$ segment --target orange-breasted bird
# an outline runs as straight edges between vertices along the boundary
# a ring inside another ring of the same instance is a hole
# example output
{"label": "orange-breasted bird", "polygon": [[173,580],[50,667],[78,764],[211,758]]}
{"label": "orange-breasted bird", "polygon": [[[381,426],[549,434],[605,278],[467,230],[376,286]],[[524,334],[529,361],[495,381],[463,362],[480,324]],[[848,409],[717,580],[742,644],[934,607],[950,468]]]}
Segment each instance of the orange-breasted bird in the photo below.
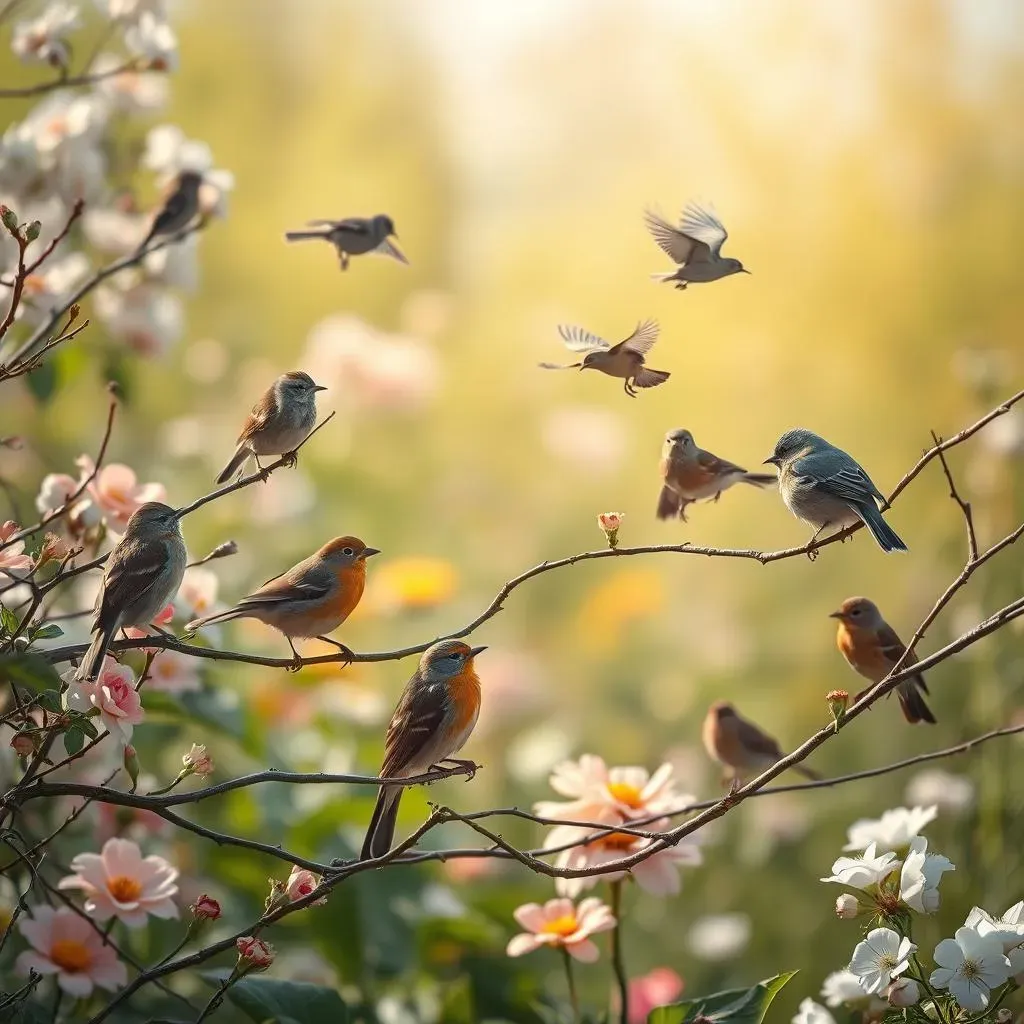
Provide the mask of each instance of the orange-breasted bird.
{"label": "orange-breasted bird", "polygon": [[[845,600],[837,611],[830,613],[830,617],[839,620],[837,635],[838,648],[852,668],[875,685],[884,679],[902,656],[906,649],[896,632],[889,626],[874,603],[865,597],[853,597]],[[922,721],[933,724],[937,721],[921,693],[929,693],[923,675],[917,674],[900,683],[896,690],[901,709],[906,720],[912,724]],[[912,653],[903,666],[911,667],[918,659]],[[855,696],[857,701],[873,687],[868,687]]]}
{"label": "orange-breasted bird", "polygon": [[378,553],[379,549],[368,547],[358,537],[344,536],[330,541],[313,554],[284,573],[268,581],[254,593],[245,597],[231,608],[188,623],[186,629],[193,631],[207,625],[242,618],[255,618],[280,631],[286,638],[294,656],[292,671],[301,669],[301,659],[292,642],[294,638],[316,638],[332,644],[348,656],[353,654],[346,646],[325,636],[343,623],[359,603],[365,587],[366,559]]}
{"label": "orange-breasted bird", "polygon": [[722,492],[737,483],[742,482],[760,487],[775,484],[775,474],[753,473],[698,447],[689,430],[677,429],[666,434],[661,456],[660,471],[664,483],[657,506],[657,518],[662,519],[677,517],[685,521],[687,504],[706,499],[718,500]]}
{"label": "orange-breasted bird", "polygon": [[[481,688],[473,661],[486,647],[472,647],[461,641],[448,639],[434,644],[424,652],[416,670],[406,685],[387,730],[381,777],[390,778],[421,775],[446,762],[458,765],[469,764],[452,757],[467,741],[477,721],[481,700]],[[363,860],[384,856],[391,849],[402,788],[399,784],[381,786],[361,852]]]}
{"label": "orange-breasted bird", "polygon": [[555,364],[543,362],[538,365],[546,369],[596,369],[610,376],[624,379],[624,393],[635,398],[636,388],[650,388],[658,385],[669,379],[669,372],[651,369],[645,366],[645,356],[658,338],[660,328],[657,322],[649,319],[638,324],[632,334],[619,343],[612,345],[604,339],[576,326],[559,326],[558,330],[567,348],[574,352],[587,352],[582,361],[571,364]]}
{"label": "orange-breasted bird", "polygon": [[[710,757],[727,769],[722,783],[731,779],[732,789],[738,788],[743,776],[757,776],[785,756],[777,741],[751,722],[743,718],[729,702],[719,701],[711,705],[703,722],[702,737],[705,748]],[[813,781],[821,777],[802,764],[794,764],[793,770]]]}

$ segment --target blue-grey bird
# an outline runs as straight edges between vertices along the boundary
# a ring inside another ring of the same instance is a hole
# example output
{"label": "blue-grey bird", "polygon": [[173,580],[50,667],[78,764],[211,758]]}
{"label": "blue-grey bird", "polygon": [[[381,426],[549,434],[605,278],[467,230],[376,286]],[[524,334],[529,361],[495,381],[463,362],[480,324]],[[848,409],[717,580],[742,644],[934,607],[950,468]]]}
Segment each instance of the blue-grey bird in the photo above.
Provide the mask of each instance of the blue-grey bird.
{"label": "blue-grey bird", "polygon": [[669,372],[651,369],[645,366],[645,357],[657,339],[660,329],[656,320],[647,320],[638,324],[630,336],[615,345],[577,326],[559,326],[558,330],[567,348],[573,352],[587,352],[582,362],[570,364],[556,364],[541,362],[539,366],[546,369],[595,369],[611,376],[624,379],[624,393],[635,398],[636,388],[650,388],[658,385],[669,379]]}
{"label": "blue-grey bird", "polygon": [[658,245],[678,266],[673,272],[651,275],[655,280],[674,281],[676,289],[684,290],[688,283],[704,283],[718,280],[736,273],[750,273],[737,258],[721,257],[721,249],[728,236],[726,229],[714,213],[692,202],[684,210],[677,228],[652,211],[645,212],[645,224]]}
{"label": "blue-grey bird", "polygon": [[864,523],[882,549],[887,552],[907,550],[906,545],[881,516],[877,503],[884,509],[889,505],[861,466],[848,454],[809,430],[795,429],[784,433],[776,444],[773,454],[764,462],[778,467],[780,490],[784,503],[796,517],[815,527],[811,545],[826,528],[842,529],[859,521]]}
{"label": "blue-grey bird", "polygon": [[136,251],[141,252],[153,241],[161,237],[175,234],[187,227],[200,212],[199,195],[203,180],[202,175],[195,171],[185,170],[179,174],[176,187],[155,217],[148,233]]}
{"label": "blue-grey bird", "polygon": [[308,222],[308,226],[319,230],[288,231],[284,237],[290,242],[313,239],[322,239],[331,243],[338,253],[341,269],[347,270],[350,256],[374,253],[391,257],[401,263],[408,264],[408,260],[391,239],[397,236],[392,219],[388,215],[380,214],[370,218],[354,217],[341,220],[316,220]]}

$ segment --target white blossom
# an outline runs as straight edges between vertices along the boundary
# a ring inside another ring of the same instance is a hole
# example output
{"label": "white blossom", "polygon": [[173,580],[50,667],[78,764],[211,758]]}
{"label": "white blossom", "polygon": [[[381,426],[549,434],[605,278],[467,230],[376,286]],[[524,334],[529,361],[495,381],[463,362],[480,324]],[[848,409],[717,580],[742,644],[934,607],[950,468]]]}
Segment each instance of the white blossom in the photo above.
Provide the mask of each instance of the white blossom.
{"label": "white blossom", "polygon": [[936,805],[942,810],[957,814],[968,810],[975,804],[975,785],[968,776],[954,774],[936,768],[922,771],[911,777],[905,791],[905,797],[909,803],[916,805]]}
{"label": "white blossom", "polygon": [[860,1002],[867,998],[866,994],[860,983],[859,978],[848,969],[844,969],[832,973],[825,978],[820,994],[829,1007],[838,1007],[845,1004]]}
{"label": "white blossom", "polygon": [[111,286],[98,288],[94,297],[95,310],[112,335],[131,349],[147,357],[155,357],[164,354],[181,336],[184,326],[184,316],[180,299],[154,284],[144,283],[133,285],[127,289]]}
{"label": "white blossom", "polygon": [[930,983],[936,988],[947,989],[961,1007],[970,1012],[982,1011],[989,1005],[991,990],[1005,983],[1010,975],[1010,962],[1003,950],[1003,944],[996,935],[982,936],[971,927],[958,928],[954,939],[944,939],[936,946],[933,957],[938,967],[930,976]]}
{"label": "white blossom", "polygon": [[848,841],[843,850],[849,851],[862,850],[874,843],[878,849],[898,851],[908,846],[912,838],[920,833],[925,826],[937,817],[938,809],[935,804],[927,807],[897,808],[888,810],[878,819],[860,819],[848,828]]}
{"label": "white blossom", "polygon": [[1024,900],[1010,907],[998,920],[979,907],[972,908],[965,922],[965,927],[972,928],[981,935],[995,937],[1002,943],[1004,953],[1009,957],[1011,973],[1018,981],[1024,974]]}
{"label": "white blossom", "polygon": [[955,870],[955,865],[943,855],[927,853],[928,840],[923,837],[917,836],[911,840],[910,847],[903,864],[900,881],[900,897],[910,908],[920,913],[934,914],[938,909],[940,901],[938,886],[943,873]]}
{"label": "white blossom", "polygon": [[859,912],[859,903],[856,897],[850,894],[843,894],[837,898],[835,906],[835,911],[838,918],[846,920],[856,918]]}
{"label": "white blossom", "polygon": [[836,1024],[834,1017],[827,1009],[809,998],[804,998],[801,1002],[797,1012],[792,1019],[792,1024]]}
{"label": "white blossom", "polygon": [[168,22],[155,16],[151,11],[144,11],[136,22],[128,27],[124,35],[125,44],[133,53],[146,59],[150,68],[162,70],[175,70],[178,65],[178,42],[175,34]]}
{"label": "white blossom", "polygon": [[221,217],[226,215],[227,195],[234,187],[234,177],[230,172],[214,168],[212,152],[207,144],[201,141],[188,139],[179,127],[172,125],[160,125],[151,129],[147,136],[145,151],[142,158],[142,165],[155,172],[162,183],[167,185],[185,169],[202,174],[203,182],[200,191],[200,207],[204,214]]}
{"label": "white blossom", "polygon": [[18,22],[14,26],[11,45],[14,53],[24,62],[40,62],[66,68],[70,52],[65,37],[81,24],[77,6],[57,0],[46,7],[37,18]]}
{"label": "white blossom", "polygon": [[869,994],[880,993],[896,977],[904,972],[909,965],[909,958],[918,947],[908,939],[890,928],[876,928],[869,932],[864,940],[856,945],[849,967],[852,973],[857,976],[864,991]]}
{"label": "white blossom", "polygon": [[821,882],[834,882],[862,889],[877,884],[900,867],[900,863],[895,853],[887,852],[876,856],[876,845],[873,841],[859,857],[840,857],[833,863],[831,876],[821,878]]}
{"label": "white blossom", "polygon": [[99,55],[93,63],[93,73],[104,76],[96,83],[96,90],[115,108],[126,113],[149,112],[166,106],[170,86],[166,76],[163,72],[126,69],[116,74],[111,74],[115,69],[125,66],[124,58],[112,53],[104,53]]}

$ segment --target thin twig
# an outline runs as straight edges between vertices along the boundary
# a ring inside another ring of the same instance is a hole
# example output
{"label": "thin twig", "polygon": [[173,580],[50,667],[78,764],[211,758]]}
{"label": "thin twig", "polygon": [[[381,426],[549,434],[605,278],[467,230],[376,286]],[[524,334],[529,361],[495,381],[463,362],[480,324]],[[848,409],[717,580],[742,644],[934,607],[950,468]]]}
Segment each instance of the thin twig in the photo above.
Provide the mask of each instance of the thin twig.
{"label": "thin twig", "polygon": [[29,86],[0,88],[0,99],[28,98],[40,95],[60,89],[91,85],[124,73],[141,70],[138,59],[133,59],[125,64],[102,72],[93,72],[75,76],[66,76]]}

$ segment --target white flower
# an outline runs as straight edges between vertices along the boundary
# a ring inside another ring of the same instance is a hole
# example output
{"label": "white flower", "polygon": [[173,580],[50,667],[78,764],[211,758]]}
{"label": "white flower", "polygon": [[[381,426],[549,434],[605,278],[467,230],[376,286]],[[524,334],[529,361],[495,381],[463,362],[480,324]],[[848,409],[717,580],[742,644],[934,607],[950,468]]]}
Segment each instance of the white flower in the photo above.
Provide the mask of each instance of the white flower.
{"label": "white flower", "polygon": [[66,68],[70,52],[65,37],[80,24],[78,8],[62,1],[49,4],[39,17],[29,21],[21,21],[14,26],[11,45],[14,53],[24,62],[41,62]]}
{"label": "white flower", "polygon": [[926,825],[936,818],[938,811],[936,804],[928,807],[898,808],[885,811],[880,819],[862,819],[855,822],[848,830],[848,842],[843,850],[849,851],[862,850],[874,843],[879,849],[897,851],[909,845],[911,838],[919,834]]}
{"label": "white flower", "polygon": [[833,875],[819,879],[824,882],[835,882],[860,888],[864,888],[877,884],[900,867],[900,863],[895,853],[889,852],[876,856],[876,844],[872,841],[860,857],[839,857],[832,866]]}
{"label": "white flower", "polygon": [[150,11],[145,11],[134,24],[128,27],[124,34],[125,44],[133,53],[146,59],[150,68],[165,71],[174,71],[178,65],[178,42],[174,32],[166,21],[157,17]]}
{"label": "white flower", "polygon": [[938,909],[940,901],[938,886],[943,873],[955,870],[955,865],[943,855],[927,853],[927,839],[917,835],[912,840],[902,868],[900,882],[900,897],[910,908],[920,913],[935,913]]}
{"label": "white flower", "polygon": [[51,309],[63,305],[89,271],[90,267],[87,257],[78,251],[62,257],[48,260],[40,269],[26,277],[22,297],[22,303],[18,309],[19,318],[23,313],[26,324],[36,325],[49,316]]}
{"label": "white flower", "polygon": [[972,1012],[984,1010],[989,1004],[991,990],[1004,984],[1010,975],[1010,961],[1004,953],[1002,943],[996,935],[983,936],[973,929],[965,926],[958,929],[954,939],[944,939],[936,946],[933,957],[938,967],[930,976],[930,983],[937,988],[947,989],[962,1009]]}
{"label": "white flower", "polygon": [[869,932],[864,940],[856,945],[849,967],[852,973],[858,977],[863,990],[869,994],[879,993],[897,976],[905,971],[909,965],[909,957],[918,947],[908,939],[889,928],[876,928]]}
{"label": "white flower", "polygon": [[703,916],[694,921],[687,935],[687,944],[691,952],[700,959],[711,962],[733,960],[742,952],[749,942],[752,931],[750,918],[744,913],[724,913]]}
{"label": "white flower", "polygon": [[93,74],[105,76],[97,81],[95,89],[117,109],[127,113],[146,112],[161,108],[166,104],[169,90],[167,76],[161,72],[151,71],[124,70],[117,74],[111,74],[114,70],[124,66],[124,58],[112,53],[102,53],[93,63]]}
{"label": "white flower", "polygon": [[958,814],[970,809],[975,803],[975,787],[973,781],[967,776],[957,775],[938,769],[928,769],[915,774],[909,781],[905,791],[905,797],[909,803],[917,805],[936,805],[942,810]]}
{"label": "white flower", "polygon": [[891,984],[886,992],[886,997],[891,1006],[902,1007],[916,1005],[921,999],[921,990],[918,982],[911,978],[898,978]]}
{"label": "white flower", "polygon": [[797,1012],[792,1019],[792,1024],[835,1024],[835,1020],[832,1014],[824,1007],[809,998],[804,998],[800,1004]]}
{"label": "white flower", "polygon": [[149,253],[144,257],[143,265],[147,274],[150,278],[163,284],[189,292],[196,291],[199,281],[198,248],[199,237],[194,233],[175,243]]}
{"label": "white flower", "polygon": [[147,14],[163,19],[167,18],[167,0],[97,0],[98,7],[111,19],[128,23],[136,21]]}
{"label": "white flower", "polygon": [[1011,907],[998,919],[993,918],[990,914],[978,907],[972,908],[965,922],[965,927],[972,928],[981,935],[995,937],[1003,944],[1003,950],[1010,960],[1011,974],[1017,979],[1024,975],[1024,900]]}
{"label": "white flower", "polygon": [[96,312],[111,334],[128,347],[141,354],[152,357],[163,355],[182,335],[184,324],[184,314],[180,300],[157,285],[146,283],[124,289],[108,286],[97,288],[94,298]]}
{"label": "white flower", "polygon": [[856,897],[850,894],[843,894],[837,898],[835,906],[835,911],[838,918],[846,920],[856,918],[859,911],[859,903]]}
{"label": "white flower", "polygon": [[825,978],[820,993],[829,1007],[836,1007],[846,1004],[862,1002],[868,998],[860,983],[859,978],[848,969],[844,969],[832,973]]}

